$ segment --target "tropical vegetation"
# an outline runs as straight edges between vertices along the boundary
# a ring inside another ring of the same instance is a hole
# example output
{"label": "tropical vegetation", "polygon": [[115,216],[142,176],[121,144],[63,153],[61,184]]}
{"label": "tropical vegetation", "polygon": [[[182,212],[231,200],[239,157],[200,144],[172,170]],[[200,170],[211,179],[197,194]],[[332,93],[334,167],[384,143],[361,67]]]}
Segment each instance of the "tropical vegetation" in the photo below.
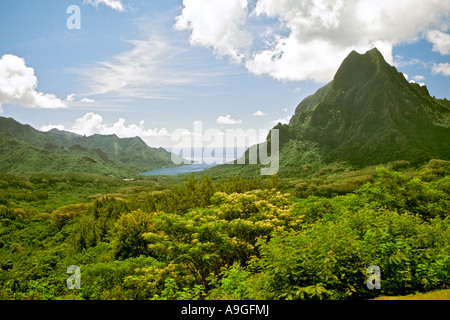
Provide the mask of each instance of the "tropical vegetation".
{"label": "tropical vegetation", "polygon": [[[161,177],[141,177],[133,181],[90,174],[35,174],[28,177],[0,174],[0,299],[80,299],[87,300],[110,299],[190,299],[282,300],[287,299],[370,299],[379,296],[396,296],[447,289],[450,281],[450,162],[434,160],[419,169],[377,167],[370,176],[361,177],[363,184],[355,187],[351,176],[347,192],[344,178],[327,192],[308,195],[304,192],[314,183],[305,179],[298,188],[275,176],[266,178],[245,178],[241,176],[214,180],[209,176],[185,176],[181,183],[177,178]],[[67,267],[77,265],[81,271],[81,290],[69,290],[66,285]],[[381,290],[369,290],[366,284],[369,277],[367,267],[371,265],[379,266],[381,273]]]}

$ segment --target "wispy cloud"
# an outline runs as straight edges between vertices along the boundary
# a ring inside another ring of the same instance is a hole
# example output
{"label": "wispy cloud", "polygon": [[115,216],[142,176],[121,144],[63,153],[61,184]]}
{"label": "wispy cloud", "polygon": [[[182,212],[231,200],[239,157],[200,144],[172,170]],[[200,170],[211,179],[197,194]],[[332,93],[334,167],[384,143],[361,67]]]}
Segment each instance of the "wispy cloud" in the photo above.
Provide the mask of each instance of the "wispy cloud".
{"label": "wispy cloud", "polygon": [[412,77],[414,79],[412,80],[419,81],[424,81],[425,79],[426,78],[422,75],[416,75]]}
{"label": "wispy cloud", "polygon": [[85,103],[91,104],[96,102],[95,101],[94,99],[86,98],[82,98],[80,101],[80,102]]}
{"label": "wispy cloud", "polygon": [[189,73],[176,68],[177,62],[183,54],[183,50],[170,44],[168,40],[158,34],[154,33],[144,40],[133,40],[127,41],[132,45],[132,49],[121,53],[106,61],[100,62],[90,68],[76,71],[84,77],[90,91],[88,95],[97,95],[110,93],[125,96],[129,96],[145,98],[162,98],[167,87],[179,86],[188,84],[194,80]]}
{"label": "wispy cloud", "polygon": [[427,67],[427,63],[416,58],[408,59],[410,60],[405,60],[403,56],[397,55],[396,55],[394,59],[394,63],[393,65],[399,68],[402,68],[408,66],[421,65],[426,68]]}
{"label": "wispy cloud", "polygon": [[70,106],[74,106],[74,105],[78,106],[81,104],[91,104],[95,103],[95,100],[90,98],[78,98],[76,94],[75,93],[71,93],[70,95],[69,93],[64,101],[64,103],[65,103]]}
{"label": "wispy cloud", "polygon": [[432,68],[432,73],[436,75],[436,74],[440,74],[446,76],[450,76],[450,63],[441,63],[437,64],[434,64]]}
{"label": "wispy cloud", "polygon": [[79,69],[71,69],[70,71],[79,75],[85,88],[82,95],[95,98],[98,103],[107,100],[125,99],[131,101],[138,99],[179,99],[182,92],[190,95],[195,94],[195,90],[180,90],[183,89],[204,86],[213,86],[221,82],[222,77],[227,77],[233,74],[215,65],[209,65],[193,54],[189,45],[180,35],[181,41],[166,30],[160,30],[152,25],[140,26],[142,39],[124,40],[132,47],[128,50],[124,51],[110,58]]}

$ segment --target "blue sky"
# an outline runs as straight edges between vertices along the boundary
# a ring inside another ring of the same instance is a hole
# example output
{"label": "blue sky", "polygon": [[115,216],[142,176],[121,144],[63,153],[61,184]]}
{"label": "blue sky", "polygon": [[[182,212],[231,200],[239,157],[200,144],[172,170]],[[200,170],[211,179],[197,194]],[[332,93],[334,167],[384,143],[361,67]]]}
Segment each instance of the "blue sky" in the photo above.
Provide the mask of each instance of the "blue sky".
{"label": "blue sky", "polygon": [[[83,134],[116,134],[123,137],[140,135],[149,145],[168,147],[174,144],[170,139],[175,130],[185,127],[187,135],[194,130],[194,122],[202,120],[204,129],[270,129],[279,121],[287,122],[300,101],[331,80],[343,59],[354,49],[361,53],[376,46],[390,63],[406,74],[409,80],[426,84],[431,94],[439,98],[450,97],[450,0],[432,1],[298,0],[156,0],[152,1],[134,0],[15,0],[0,2],[0,114],[44,130],[54,127]],[[70,4],[80,7],[80,29],[69,30],[66,22],[72,15],[66,12]]]}

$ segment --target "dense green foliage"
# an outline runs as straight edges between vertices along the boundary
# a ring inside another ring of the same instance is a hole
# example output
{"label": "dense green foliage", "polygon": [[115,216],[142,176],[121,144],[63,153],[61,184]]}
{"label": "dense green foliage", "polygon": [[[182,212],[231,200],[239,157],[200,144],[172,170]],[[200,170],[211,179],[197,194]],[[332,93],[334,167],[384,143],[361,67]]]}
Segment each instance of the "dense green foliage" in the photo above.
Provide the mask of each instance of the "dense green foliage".
{"label": "dense green foliage", "polygon": [[[312,177],[303,180],[235,177],[213,181],[209,176],[185,177],[183,181],[161,177],[145,177],[132,181],[87,174],[37,174],[27,177],[0,174],[0,298],[5,299],[365,299],[383,295],[402,295],[448,288],[450,281],[450,162],[434,160],[419,170],[411,170],[402,162],[388,168],[372,168],[353,172],[329,169],[321,173],[322,180]],[[72,264],[81,268],[81,290],[66,289],[67,268]],[[367,269],[372,264],[381,268],[381,290],[370,290],[366,287]],[[346,190],[343,183],[355,183]],[[335,189],[330,193],[324,185]]]}

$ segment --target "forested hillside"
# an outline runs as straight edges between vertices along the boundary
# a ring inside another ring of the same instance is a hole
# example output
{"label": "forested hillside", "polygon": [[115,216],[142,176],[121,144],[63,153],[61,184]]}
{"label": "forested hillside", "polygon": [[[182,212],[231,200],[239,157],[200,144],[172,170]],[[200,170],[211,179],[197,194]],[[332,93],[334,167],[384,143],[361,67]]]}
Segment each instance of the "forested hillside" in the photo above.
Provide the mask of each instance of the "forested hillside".
{"label": "forested hillside", "polygon": [[30,126],[21,124],[13,119],[0,117],[0,172],[7,173],[25,175],[42,172],[53,173],[96,173],[102,175],[112,175],[126,177],[132,176],[153,169],[174,166],[171,153],[162,148],[150,148],[140,137],[130,138],[120,138],[115,135],[94,135],[87,137],[68,132],[53,130],[49,132],[43,132],[36,130]]}

